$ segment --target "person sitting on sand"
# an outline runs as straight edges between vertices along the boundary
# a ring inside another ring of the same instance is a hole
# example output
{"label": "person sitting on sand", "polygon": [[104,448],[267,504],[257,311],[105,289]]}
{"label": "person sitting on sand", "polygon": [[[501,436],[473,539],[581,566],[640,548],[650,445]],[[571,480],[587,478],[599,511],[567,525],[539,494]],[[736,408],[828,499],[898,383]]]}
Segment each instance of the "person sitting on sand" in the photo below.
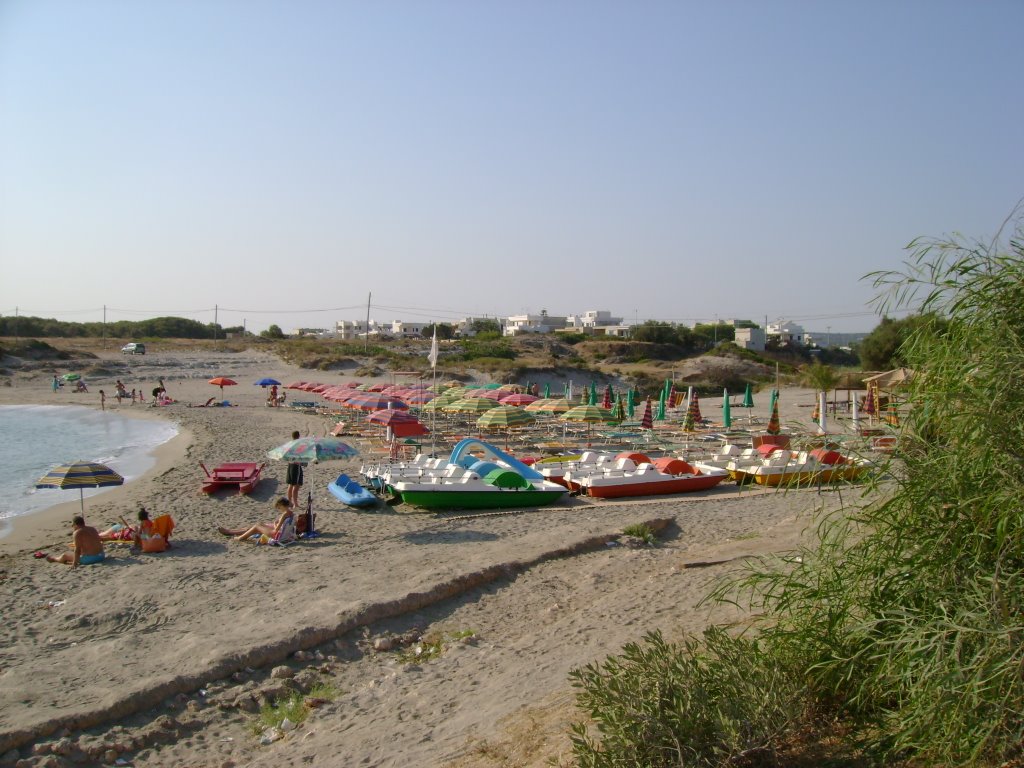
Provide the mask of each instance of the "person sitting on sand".
{"label": "person sitting on sand", "polygon": [[100,563],[105,559],[103,544],[96,529],[86,525],[83,516],[75,516],[72,521],[72,526],[74,531],[73,540],[74,548],[73,552],[65,552],[58,556],[49,555],[45,558],[49,562],[69,564],[76,568],[79,564],[86,565]]}
{"label": "person sitting on sand", "polygon": [[131,526],[122,515],[119,519],[122,522],[98,533],[100,541],[132,541],[135,547],[141,547],[141,539],[149,537],[152,533],[152,525],[147,510],[141,506],[138,515],[139,523],[137,527]]}
{"label": "person sitting on sand", "polygon": [[267,543],[271,540],[279,541],[284,543],[295,539],[295,520],[292,506],[287,498],[281,497],[275,503],[275,508],[280,513],[278,519],[273,523],[263,523],[257,524],[247,529],[230,529],[222,527],[217,529],[221,534],[234,537],[238,541],[246,541],[255,536],[260,536],[259,543]]}

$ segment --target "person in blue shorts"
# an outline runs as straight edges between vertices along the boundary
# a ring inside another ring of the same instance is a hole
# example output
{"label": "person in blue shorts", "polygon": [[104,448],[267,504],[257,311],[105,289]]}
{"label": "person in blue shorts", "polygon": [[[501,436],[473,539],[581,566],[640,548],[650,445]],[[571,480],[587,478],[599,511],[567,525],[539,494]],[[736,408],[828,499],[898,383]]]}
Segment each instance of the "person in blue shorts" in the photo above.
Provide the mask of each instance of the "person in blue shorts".
{"label": "person in blue shorts", "polygon": [[86,525],[83,516],[75,516],[72,521],[74,552],[65,552],[58,556],[49,555],[45,558],[50,562],[69,564],[76,568],[80,564],[84,565],[100,563],[105,559],[103,544],[96,529]]}

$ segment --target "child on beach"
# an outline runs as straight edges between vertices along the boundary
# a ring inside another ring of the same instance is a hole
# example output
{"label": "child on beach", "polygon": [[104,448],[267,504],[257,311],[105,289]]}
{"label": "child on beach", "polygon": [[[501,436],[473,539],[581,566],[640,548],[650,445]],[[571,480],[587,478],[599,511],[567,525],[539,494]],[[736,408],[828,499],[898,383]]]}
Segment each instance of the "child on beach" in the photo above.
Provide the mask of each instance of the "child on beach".
{"label": "child on beach", "polygon": [[105,404],[106,396],[104,390],[99,390],[101,410],[105,410]]}

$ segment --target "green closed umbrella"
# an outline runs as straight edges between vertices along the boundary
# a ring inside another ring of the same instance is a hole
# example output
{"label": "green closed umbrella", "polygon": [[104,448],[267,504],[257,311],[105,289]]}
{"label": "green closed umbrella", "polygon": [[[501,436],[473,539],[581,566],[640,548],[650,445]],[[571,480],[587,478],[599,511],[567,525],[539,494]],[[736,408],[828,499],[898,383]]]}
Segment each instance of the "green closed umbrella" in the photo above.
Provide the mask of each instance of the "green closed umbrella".
{"label": "green closed umbrella", "polygon": [[740,407],[747,408],[753,408],[754,406],[753,398],[752,393],[752,386],[749,382],[746,384],[746,388],[743,401]]}
{"label": "green closed umbrella", "polygon": [[663,390],[659,400],[659,404],[655,420],[665,420],[666,416],[665,412],[666,408],[666,394]]}
{"label": "green closed umbrella", "polygon": [[592,381],[590,388],[588,404],[593,406],[597,406],[597,396],[596,383]]}
{"label": "green closed umbrella", "polygon": [[635,410],[635,390],[631,387],[627,392],[627,407],[626,405],[627,414],[630,419],[634,418]]}
{"label": "green closed umbrella", "polygon": [[722,406],[723,414],[723,426],[727,428],[731,427],[731,416],[729,396],[728,389],[723,389],[723,402]]}
{"label": "green closed umbrella", "polygon": [[549,399],[551,395],[550,396],[551,391],[550,382],[549,382],[545,384],[543,397],[546,399]]}

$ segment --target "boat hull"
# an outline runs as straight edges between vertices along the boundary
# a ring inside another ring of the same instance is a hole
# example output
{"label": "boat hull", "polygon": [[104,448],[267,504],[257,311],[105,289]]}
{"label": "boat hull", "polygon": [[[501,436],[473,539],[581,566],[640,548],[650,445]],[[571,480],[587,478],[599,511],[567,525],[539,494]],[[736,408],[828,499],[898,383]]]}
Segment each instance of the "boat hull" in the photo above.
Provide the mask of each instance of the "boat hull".
{"label": "boat hull", "polygon": [[705,490],[715,487],[728,476],[723,473],[712,475],[698,475],[640,482],[613,482],[604,483],[584,480],[581,486],[586,495],[597,498],[615,498],[685,493]]}
{"label": "boat hull", "polygon": [[354,491],[343,488],[334,483],[330,483],[327,487],[330,493],[346,505],[354,507],[361,507],[372,506],[377,503],[377,497],[367,489],[360,487],[358,491]]}
{"label": "boat hull", "polygon": [[497,509],[545,506],[564,498],[566,491],[562,489],[556,491],[542,490],[479,491],[475,490],[458,491],[454,490],[403,489],[401,482],[391,488],[407,504],[425,509]]}

